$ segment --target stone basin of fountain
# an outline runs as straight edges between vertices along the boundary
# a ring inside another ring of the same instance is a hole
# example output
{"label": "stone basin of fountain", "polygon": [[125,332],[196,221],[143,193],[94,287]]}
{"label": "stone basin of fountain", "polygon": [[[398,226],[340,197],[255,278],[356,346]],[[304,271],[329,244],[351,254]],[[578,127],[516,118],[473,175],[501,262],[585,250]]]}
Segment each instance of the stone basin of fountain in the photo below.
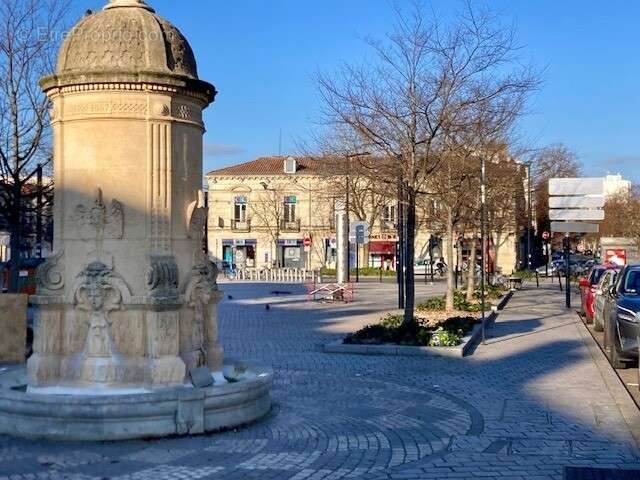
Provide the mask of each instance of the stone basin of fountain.
{"label": "stone basin of fountain", "polygon": [[[151,438],[175,435],[192,435],[223,430],[251,423],[266,415],[271,409],[270,389],[273,377],[272,369],[227,360],[222,373],[215,374],[216,382],[212,387],[196,388],[190,385],[133,391],[106,389],[102,392],[95,389],[51,390],[49,394],[27,391],[28,377],[24,366],[12,367],[0,372],[0,433],[36,439],[75,441],[103,441]],[[225,383],[220,382],[221,375]]]}

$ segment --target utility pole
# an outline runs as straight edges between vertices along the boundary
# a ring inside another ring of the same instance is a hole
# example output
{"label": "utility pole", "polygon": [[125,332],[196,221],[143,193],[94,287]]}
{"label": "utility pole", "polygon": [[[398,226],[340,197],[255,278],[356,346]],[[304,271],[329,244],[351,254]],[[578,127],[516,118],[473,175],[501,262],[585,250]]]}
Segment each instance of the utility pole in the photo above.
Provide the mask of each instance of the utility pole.
{"label": "utility pole", "polygon": [[485,298],[486,262],[486,180],[486,171],[485,158],[483,154],[481,158],[481,252],[481,299],[482,321],[482,343],[484,344],[486,340],[486,331],[485,313],[486,309]]}
{"label": "utility pole", "polygon": [[528,163],[527,166],[527,225],[526,233],[527,235],[526,252],[527,270],[532,270],[531,239],[532,217],[531,181],[531,163]]}
{"label": "utility pole", "polygon": [[569,233],[566,233],[564,239],[565,261],[565,282],[566,304],[566,308],[571,310],[571,288],[570,284],[571,278],[570,265],[571,243]]}
{"label": "utility pole", "polygon": [[351,242],[349,236],[350,238],[350,186],[351,164],[351,159],[352,155],[346,155],[347,165],[346,190],[346,251],[347,259],[346,282],[349,283],[350,281],[350,276],[351,260],[350,256],[351,250],[350,246]]}

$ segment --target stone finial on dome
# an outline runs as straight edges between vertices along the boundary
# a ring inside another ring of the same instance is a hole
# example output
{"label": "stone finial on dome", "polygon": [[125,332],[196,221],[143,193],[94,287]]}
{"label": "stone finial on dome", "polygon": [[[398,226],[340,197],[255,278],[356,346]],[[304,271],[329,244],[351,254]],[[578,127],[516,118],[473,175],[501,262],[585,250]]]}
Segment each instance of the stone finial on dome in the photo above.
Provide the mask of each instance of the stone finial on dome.
{"label": "stone finial on dome", "polygon": [[134,7],[143,8],[150,11],[155,12],[144,0],[110,0],[108,4],[104,7],[105,11],[107,9],[123,7]]}

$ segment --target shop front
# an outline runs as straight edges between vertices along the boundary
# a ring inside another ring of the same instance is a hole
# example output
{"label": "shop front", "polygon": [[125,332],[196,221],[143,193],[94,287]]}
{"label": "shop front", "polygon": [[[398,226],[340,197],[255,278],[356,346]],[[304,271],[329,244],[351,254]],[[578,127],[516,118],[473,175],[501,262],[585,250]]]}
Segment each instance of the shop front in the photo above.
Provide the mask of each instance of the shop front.
{"label": "shop front", "polygon": [[369,266],[375,268],[382,268],[386,270],[394,270],[396,263],[397,244],[398,240],[396,236],[387,234],[371,235],[369,246]]}
{"label": "shop front", "polygon": [[304,250],[303,239],[287,239],[278,241],[278,263],[280,267],[289,268],[305,268],[306,264],[306,256],[307,254]]}
{"label": "shop front", "polygon": [[256,266],[256,260],[257,240],[253,239],[242,239],[238,240],[223,240],[222,243],[223,253],[222,257],[225,264],[229,266],[235,265],[238,268],[252,268]]}

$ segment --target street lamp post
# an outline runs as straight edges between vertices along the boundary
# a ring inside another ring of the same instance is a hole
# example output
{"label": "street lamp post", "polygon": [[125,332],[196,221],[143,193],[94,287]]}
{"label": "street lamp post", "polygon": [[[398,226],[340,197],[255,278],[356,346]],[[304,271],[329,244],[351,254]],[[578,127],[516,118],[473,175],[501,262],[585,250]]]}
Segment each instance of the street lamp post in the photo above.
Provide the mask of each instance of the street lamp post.
{"label": "street lamp post", "polygon": [[350,235],[350,187],[351,165],[351,159],[352,155],[346,155],[347,164],[346,189],[345,201],[346,205],[346,237],[347,235],[346,246],[347,263],[346,280],[348,284],[350,281],[350,273],[351,261],[350,256],[351,250],[350,246],[351,242],[349,237]]}
{"label": "street lamp post", "polygon": [[527,226],[526,233],[527,237],[526,250],[526,254],[527,270],[532,270],[531,239],[532,217],[531,181],[531,163],[527,163]]}
{"label": "street lamp post", "polygon": [[482,343],[484,344],[486,340],[485,329],[486,331],[485,312],[486,310],[485,297],[486,265],[486,168],[484,154],[481,158],[481,238],[481,299],[482,321]]}

